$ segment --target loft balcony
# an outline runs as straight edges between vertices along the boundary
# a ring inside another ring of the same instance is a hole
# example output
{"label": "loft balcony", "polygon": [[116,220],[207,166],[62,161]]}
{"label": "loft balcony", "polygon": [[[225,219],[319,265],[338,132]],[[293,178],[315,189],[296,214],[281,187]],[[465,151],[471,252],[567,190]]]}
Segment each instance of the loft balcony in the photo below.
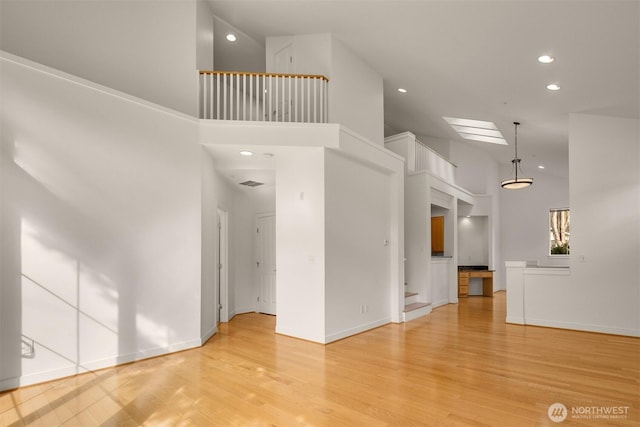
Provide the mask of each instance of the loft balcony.
{"label": "loft balcony", "polygon": [[214,71],[199,71],[199,115],[200,119],[296,123],[328,123],[328,79],[321,75],[284,74]]}

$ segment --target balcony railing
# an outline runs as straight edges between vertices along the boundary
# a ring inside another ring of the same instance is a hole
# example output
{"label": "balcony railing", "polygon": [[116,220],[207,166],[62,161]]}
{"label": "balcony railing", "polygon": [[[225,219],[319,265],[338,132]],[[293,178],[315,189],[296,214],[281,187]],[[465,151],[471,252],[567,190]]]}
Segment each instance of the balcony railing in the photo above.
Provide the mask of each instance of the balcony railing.
{"label": "balcony railing", "polygon": [[415,160],[414,171],[428,171],[438,176],[448,183],[455,184],[456,166],[452,163],[445,159],[426,145],[417,139],[415,139],[415,153],[414,158]]}
{"label": "balcony railing", "polygon": [[319,75],[275,74],[238,72],[200,71],[200,118],[220,120],[238,120],[284,122],[328,123],[327,101],[328,87],[328,78]]}

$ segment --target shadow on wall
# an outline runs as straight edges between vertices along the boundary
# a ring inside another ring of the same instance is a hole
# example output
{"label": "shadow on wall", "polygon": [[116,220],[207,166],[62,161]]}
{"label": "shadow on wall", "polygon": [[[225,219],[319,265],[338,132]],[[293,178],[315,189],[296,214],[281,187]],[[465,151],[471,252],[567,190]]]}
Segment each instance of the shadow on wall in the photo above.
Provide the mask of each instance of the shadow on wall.
{"label": "shadow on wall", "polygon": [[[103,217],[117,213],[118,207],[108,205],[92,185],[59,160],[47,155],[44,143],[16,141],[12,145],[14,162],[3,159],[3,180],[6,184],[4,195],[3,236],[3,269],[7,272],[3,279],[3,326],[2,383],[14,388],[21,382],[37,382],[52,371],[61,376],[94,369],[96,363],[117,364],[122,356],[168,345],[174,332],[160,321],[145,315],[145,309],[136,300],[137,259],[141,256],[127,240],[139,230],[112,227]],[[92,211],[83,212],[64,199],[66,194],[96,192]]]}

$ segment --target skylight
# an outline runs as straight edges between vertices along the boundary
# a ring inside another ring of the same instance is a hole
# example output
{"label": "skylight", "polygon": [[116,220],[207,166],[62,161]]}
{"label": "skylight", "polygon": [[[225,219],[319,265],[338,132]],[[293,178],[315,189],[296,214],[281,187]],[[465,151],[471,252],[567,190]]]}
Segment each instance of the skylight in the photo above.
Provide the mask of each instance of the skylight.
{"label": "skylight", "polygon": [[493,122],[447,117],[443,117],[462,138],[502,145],[508,145],[508,144],[501,133]]}

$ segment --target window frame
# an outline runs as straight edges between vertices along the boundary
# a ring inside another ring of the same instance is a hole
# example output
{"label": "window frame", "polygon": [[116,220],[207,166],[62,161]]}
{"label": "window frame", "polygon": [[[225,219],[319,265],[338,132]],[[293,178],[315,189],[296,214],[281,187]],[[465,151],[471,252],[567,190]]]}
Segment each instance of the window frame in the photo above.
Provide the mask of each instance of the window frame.
{"label": "window frame", "polygon": [[[548,256],[553,257],[569,257],[571,252],[570,251],[570,207],[565,207],[563,208],[555,208],[549,209],[549,219],[548,225],[549,231]],[[566,252],[561,252],[553,253],[554,248],[562,246],[557,244],[559,242],[566,247]],[[566,212],[566,221],[561,218],[554,218],[554,213],[558,212]],[[554,234],[554,221],[556,221],[556,225],[560,225],[560,229]],[[556,237],[558,233],[564,234],[562,235],[559,241]],[[563,227],[563,223],[567,224]]]}

